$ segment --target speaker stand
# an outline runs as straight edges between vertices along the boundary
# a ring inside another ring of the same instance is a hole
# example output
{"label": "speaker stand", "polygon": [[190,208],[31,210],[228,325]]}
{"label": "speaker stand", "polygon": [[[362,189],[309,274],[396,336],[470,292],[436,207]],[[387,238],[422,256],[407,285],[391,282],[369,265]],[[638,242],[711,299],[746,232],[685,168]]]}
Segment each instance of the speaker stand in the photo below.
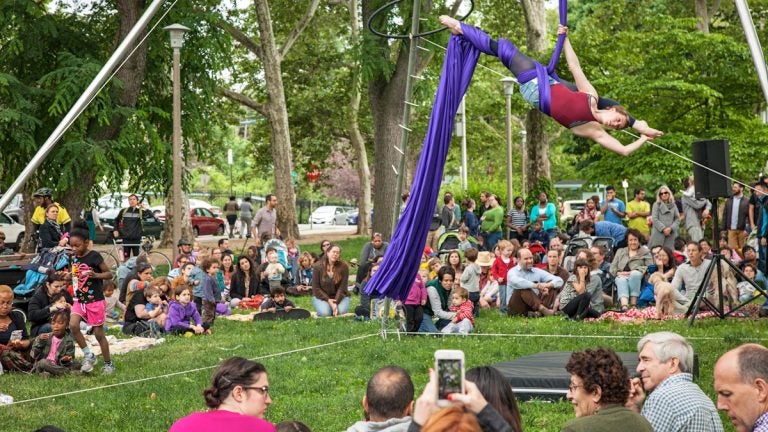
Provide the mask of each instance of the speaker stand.
{"label": "speaker stand", "polygon": [[[721,320],[726,318],[753,301],[750,299],[732,308],[725,312],[723,290],[723,275],[722,271],[723,265],[729,266],[739,280],[748,281],[755,289],[755,291],[768,298],[766,291],[752,280],[746,277],[742,272],[732,261],[721,254],[719,248],[719,224],[718,217],[717,198],[711,198],[712,208],[714,235],[713,243],[714,255],[708,266],[703,279],[686,313],[686,317],[688,320],[689,327],[692,326],[700,309],[702,301],[707,305],[709,309],[715,312]],[[718,304],[715,304],[711,299],[707,298],[708,287],[710,286],[713,272],[717,267],[717,300]]]}

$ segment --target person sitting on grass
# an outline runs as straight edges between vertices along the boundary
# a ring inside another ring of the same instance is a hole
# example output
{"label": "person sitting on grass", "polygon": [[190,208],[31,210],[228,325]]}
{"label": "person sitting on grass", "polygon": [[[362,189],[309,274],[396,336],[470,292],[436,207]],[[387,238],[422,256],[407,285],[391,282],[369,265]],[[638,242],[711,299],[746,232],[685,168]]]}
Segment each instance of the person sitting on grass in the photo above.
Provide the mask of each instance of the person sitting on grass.
{"label": "person sitting on grass", "polygon": [[441,330],[442,333],[455,333],[468,334],[474,329],[475,323],[473,312],[473,302],[468,299],[469,295],[466,289],[459,287],[455,287],[451,295],[451,305],[448,309],[455,314],[450,323]]}
{"label": "person sitting on grass", "polygon": [[247,255],[243,255],[238,258],[235,270],[231,278],[230,293],[230,306],[234,308],[239,306],[240,302],[244,299],[248,299],[258,293],[258,289],[259,279],[255,264],[251,260]]}
{"label": "person sitting on grass", "polygon": [[75,341],[68,332],[70,316],[68,308],[53,311],[50,317],[51,333],[43,333],[38,336],[33,343],[30,355],[34,363],[33,371],[49,376],[57,376],[72,372],[79,372],[82,364],[74,361],[75,351]]}
{"label": "person sitting on grass", "polygon": [[298,263],[295,283],[295,287],[288,289],[286,293],[298,296],[311,294],[312,284],[312,267],[314,264],[314,259],[309,252],[302,252],[298,259]]}
{"label": "person sitting on grass", "polygon": [[[43,333],[47,333],[51,332],[50,315],[61,307],[69,309],[73,301],[71,295],[65,290],[68,283],[67,279],[63,274],[57,273],[52,273],[48,277],[44,285],[37,289],[29,301],[27,314],[31,325],[30,334],[33,337]],[[62,293],[66,300],[63,306],[54,305],[53,296]]]}
{"label": "person sitting on grass", "polygon": [[312,285],[313,298],[312,303],[319,317],[339,316],[348,313],[350,300],[348,286],[349,280],[349,268],[341,259],[341,249],[338,245],[334,244],[328,247],[323,257],[319,259],[313,268]]}
{"label": "person sitting on grass", "polygon": [[105,324],[114,325],[119,323],[121,318],[126,310],[126,305],[119,301],[119,296],[116,292],[116,286],[112,280],[105,280],[103,288],[106,303],[105,316]]}
{"label": "person sitting on grass", "polygon": [[529,240],[531,244],[537,244],[542,246],[546,249],[548,249],[550,240],[549,235],[546,231],[543,230],[543,226],[541,221],[536,221],[533,225],[533,229],[529,236]]}
{"label": "person sitting on grass", "polygon": [[260,307],[261,312],[275,313],[278,311],[282,311],[289,312],[295,308],[295,304],[290,300],[286,298],[285,290],[279,286],[271,288],[270,297],[264,300]]}
{"label": "person sitting on grass", "polygon": [[165,328],[165,323],[167,319],[168,305],[168,301],[162,299],[160,290],[157,287],[151,286],[145,289],[145,298],[147,302],[145,305],[145,309],[150,316],[150,321],[154,322],[158,328]]}
{"label": "person sitting on grass", "polygon": [[232,357],[222,362],[213,376],[211,386],[204,390],[203,394],[208,411],[194,413],[176,421],[170,428],[168,432],[246,431],[255,432],[275,432],[275,426],[264,419],[264,413],[272,402],[269,392],[269,381],[265,367],[261,364],[239,357]]}
{"label": "person sitting on grass", "polygon": [[168,317],[165,323],[165,332],[178,335],[185,334],[210,334],[209,326],[203,322],[197,309],[192,301],[192,291],[190,285],[183,284],[176,287],[175,292],[176,300],[171,300],[169,308]]}

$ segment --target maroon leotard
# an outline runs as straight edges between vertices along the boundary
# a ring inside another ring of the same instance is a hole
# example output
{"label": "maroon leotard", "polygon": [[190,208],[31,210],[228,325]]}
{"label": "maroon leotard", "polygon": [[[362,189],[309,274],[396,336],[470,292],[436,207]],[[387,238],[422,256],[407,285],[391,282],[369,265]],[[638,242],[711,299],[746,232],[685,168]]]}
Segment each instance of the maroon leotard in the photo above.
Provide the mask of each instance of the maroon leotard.
{"label": "maroon leotard", "polygon": [[572,128],[591,121],[596,121],[590,105],[590,99],[592,96],[586,93],[570,90],[567,86],[560,84],[554,84],[550,86],[551,92],[550,116],[556,121],[567,128]]}

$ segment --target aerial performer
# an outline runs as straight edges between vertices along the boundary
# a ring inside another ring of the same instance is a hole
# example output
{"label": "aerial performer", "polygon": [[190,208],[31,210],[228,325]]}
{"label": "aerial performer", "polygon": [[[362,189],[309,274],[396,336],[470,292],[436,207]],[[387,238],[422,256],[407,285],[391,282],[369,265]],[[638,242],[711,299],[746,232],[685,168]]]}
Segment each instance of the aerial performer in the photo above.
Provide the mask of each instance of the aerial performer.
{"label": "aerial performer", "polygon": [[[649,127],[647,122],[635,119],[617,102],[604,97],[600,97],[582,70],[577,56],[567,37],[568,29],[564,24],[559,26],[558,35],[565,35],[563,47],[567,64],[574,78],[575,84],[562,80],[553,73],[548,73],[547,68],[519,51],[517,47],[506,39],[492,40],[489,35],[477,28],[443,14],[439,21],[454,34],[459,35],[468,41],[479,51],[499,58],[518,80],[522,97],[534,107],[546,114],[578,136],[587,138],[614,152],[626,156],[638,149],[647,141],[664,134],[660,131]],[[627,145],[621,143],[604,129],[622,129],[629,126],[641,134],[637,140]],[[539,83],[548,79],[548,87],[542,89]],[[557,49],[555,56],[559,56]]]}

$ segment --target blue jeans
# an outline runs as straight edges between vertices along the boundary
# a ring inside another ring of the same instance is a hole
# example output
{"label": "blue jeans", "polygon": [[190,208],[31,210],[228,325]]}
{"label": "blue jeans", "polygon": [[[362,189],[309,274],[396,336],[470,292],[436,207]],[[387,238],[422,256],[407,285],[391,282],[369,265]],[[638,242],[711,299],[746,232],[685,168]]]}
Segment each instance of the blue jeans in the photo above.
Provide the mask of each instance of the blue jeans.
{"label": "blue jeans", "polygon": [[615,277],[615,282],[617,289],[619,299],[626,299],[630,297],[639,297],[642,285],[643,273],[636,270],[630,272],[629,277],[619,276]]}
{"label": "blue jeans", "polygon": [[502,237],[502,231],[498,231],[494,232],[485,234],[484,248],[488,251],[493,251],[496,245]]}
{"label": "blue jeans", "polygon": [[[312,304],[316,312],[318,317],[328,317],[333,315],[332,309],[330,305],[327,301],[321,300],[313,296],[312,300]],[[350,304],[350,297],[345,297],[338,303],[337,308],[337,314],[340,315],[345,314],[349,312]]]}
{"label": "blue jeans", "polygon": [[432,316],[428,315],[429,314],[424,314],[418,332],[423,333],[437,333],[439,332],[437,328],[432,320]]}

